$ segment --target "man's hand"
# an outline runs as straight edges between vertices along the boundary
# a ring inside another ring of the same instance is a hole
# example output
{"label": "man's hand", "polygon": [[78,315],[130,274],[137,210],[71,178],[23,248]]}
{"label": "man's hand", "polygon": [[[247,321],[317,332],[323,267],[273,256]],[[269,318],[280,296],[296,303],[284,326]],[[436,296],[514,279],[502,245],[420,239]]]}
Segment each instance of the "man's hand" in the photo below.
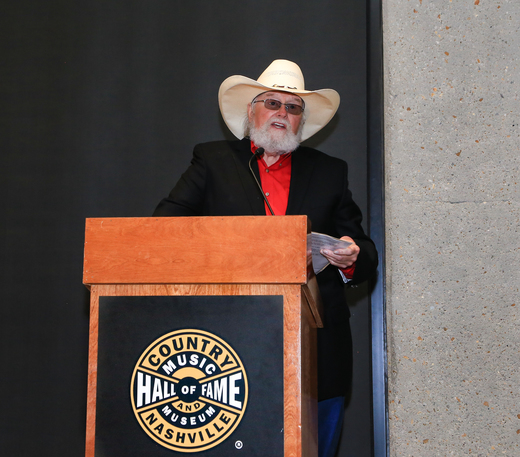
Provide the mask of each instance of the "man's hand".
{"label": "man's hand", "polygon": [[351,237],[344,236],[339,239],[352,243],[351,245],[346,248],[334,250],[335,251],[325,250],[321,250],[320,253],[333,265],[341,269],[347,268],[351,266],[356,262],[360,249],[358,245],[354,241]]}

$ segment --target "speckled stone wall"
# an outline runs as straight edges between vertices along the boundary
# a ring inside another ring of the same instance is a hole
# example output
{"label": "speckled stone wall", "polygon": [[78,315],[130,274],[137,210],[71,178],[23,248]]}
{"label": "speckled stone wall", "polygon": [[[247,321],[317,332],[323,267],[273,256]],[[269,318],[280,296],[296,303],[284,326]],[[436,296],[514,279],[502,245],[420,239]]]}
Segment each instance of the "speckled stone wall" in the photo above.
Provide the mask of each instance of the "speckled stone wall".
{"label": "speckled stone wall", "polygon": [[518,319],[520,276],[520,153],[519,149],[520,23],[520,0],[383,0],[385,83],[385,127],[389,397],[391,456],[520,456],[520,323]]}

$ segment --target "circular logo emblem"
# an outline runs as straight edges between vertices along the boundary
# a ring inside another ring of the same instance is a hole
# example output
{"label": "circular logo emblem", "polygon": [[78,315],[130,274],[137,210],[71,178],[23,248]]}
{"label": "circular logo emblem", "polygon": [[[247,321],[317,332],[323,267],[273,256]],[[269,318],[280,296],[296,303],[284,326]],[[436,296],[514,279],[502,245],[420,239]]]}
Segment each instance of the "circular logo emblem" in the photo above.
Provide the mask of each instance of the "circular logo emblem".
{"label": "circular logo emblem", "polygon": [[197,452],[209,449],[219,444],[231,435],[242,419],[246,408],[248,397],[248,383],[244,366],[232,347],[218,337],[208,332],[194,329],[184,329],[165,334],[152,343],[143,353],[136,364],[132,377],[130,390],[132,407],[139,424],[150,437],[164,447],[179,452]]}

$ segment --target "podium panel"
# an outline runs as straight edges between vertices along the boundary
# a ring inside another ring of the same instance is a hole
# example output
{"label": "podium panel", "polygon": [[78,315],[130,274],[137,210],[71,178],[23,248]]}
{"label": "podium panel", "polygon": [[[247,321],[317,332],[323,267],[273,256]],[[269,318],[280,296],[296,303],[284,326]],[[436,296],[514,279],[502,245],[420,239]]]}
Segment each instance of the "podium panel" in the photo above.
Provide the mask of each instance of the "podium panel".
{"label": "podium panel", "polygon": [[283,383],[283,296],[197,296],[124,297],[101,297],[99,301],[98,371],[95,457],[171,456],[203,451],[207,457],[228,457],[234,455],[277,457],[283,455],[284,398]]}

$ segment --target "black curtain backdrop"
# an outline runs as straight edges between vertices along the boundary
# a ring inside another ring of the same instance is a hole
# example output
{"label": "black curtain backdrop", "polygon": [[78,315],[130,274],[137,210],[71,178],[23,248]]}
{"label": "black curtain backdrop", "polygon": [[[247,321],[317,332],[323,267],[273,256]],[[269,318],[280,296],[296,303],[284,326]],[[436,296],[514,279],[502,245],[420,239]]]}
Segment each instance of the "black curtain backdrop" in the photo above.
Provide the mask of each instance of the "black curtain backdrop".
{"label": "black curtain backdrop", "polygon": [[[366,2],[353,0],[290,1],[122,0],[72,2],[63,0],[24,0],[2,4],[0,31],[0,144],[2,207],[1,238],[1,391],[0,456],[82,456],[84,452],[87,375],[89,293],[81,283],[85,217],[149,216],[188,165],[195,143],[231,137],[218,111],[217,92],[221,82],[234,73],[256,78],[276,57],[296,61],[304,72],[307,89],[335,88],[343,99],[334,121],[306,144],[349,161],[351,186],[355,198],[367,215],[366,102]],[[355,364],[354,386],[339,456],[371,456],[370,319],[366,288],[359,288],[351,298]]]}

